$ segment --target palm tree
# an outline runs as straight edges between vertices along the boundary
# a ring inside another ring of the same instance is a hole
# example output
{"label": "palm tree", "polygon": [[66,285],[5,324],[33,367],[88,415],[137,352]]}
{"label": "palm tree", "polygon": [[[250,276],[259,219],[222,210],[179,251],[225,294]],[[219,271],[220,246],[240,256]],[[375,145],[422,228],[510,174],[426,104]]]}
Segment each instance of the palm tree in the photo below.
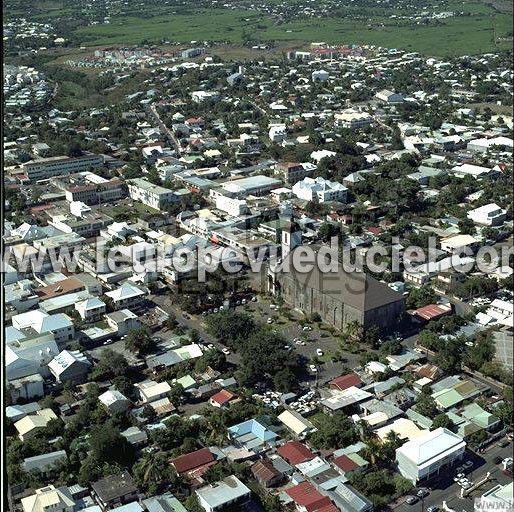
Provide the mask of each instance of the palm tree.
{"label": "palm tree", "polygon": [[173,475],[170,465],[164,453],[162,452],[155,452],[153,453],[146,453],[137,463],[134,468],[134,473],[142,487],[146,488],[151,487],[155,489],[169,478],[170,480]]}
{"label": "palm tree", "polygon": [[367,443],[368,440],[372,439],[372,430],[369,424],[366,420],[360,420],[357,424],[358,429],[359,433],[359,436],[362,442]]}

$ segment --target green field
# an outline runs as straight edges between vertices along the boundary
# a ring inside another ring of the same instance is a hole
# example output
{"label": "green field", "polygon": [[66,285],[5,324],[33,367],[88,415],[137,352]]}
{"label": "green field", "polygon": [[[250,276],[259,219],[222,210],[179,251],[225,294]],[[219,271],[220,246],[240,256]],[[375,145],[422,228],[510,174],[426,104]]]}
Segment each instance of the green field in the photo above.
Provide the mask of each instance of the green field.
{"label": "green field", "polygon": [[82,28],[75,31],[74,35],[85,42],[93,45],[116,44],[136,44],[146,40],[159,43],[162,39],[181,42],[212,40],[221,41],[225,40],[236,43],[242,42],[244,34],[253,35],[259,26],[266,28],[272,24],[259,14],[245,11],[213,9],[211,10],[201,10],[193,14],[183,14],[156,16],[149,18],[136,18],[130,17],[114,18],[110,24]]}
{"label": "green field", "polygon": [[[199,11],[193,14],[182,14],[158,16],[147,18],[121,17],[112,19],[111,23],[82,28],[75,31],[74,36],[85,45],[138,44],[144,41],[158,43],[164,39],[183,43],[208,40],[223,41],[238,44],[248,39],[261,42],[274,41],[293,46],[314,41],[325,41],[329,43],[354,44],[370,44],[416,51],[427,55],[446,56],[481,53],[510,48],[509,42],[502,42],[495,46],[493,39],[493,26],[497,37],[506,36],[511,32],[511,16],[506,13],[499,13],[483,3],[476,2],[464,3],[456,2],[445,6],[457,11],[469,12],[469,16],[448,18],[429,25],[418,25],[407,20],[397,21],[381,16],[372,17],[365,20],[334,18],[295,21],[277,25],[262,15],[251,11],[214,9]],[[384,27],[375,27],[382,23]]]}

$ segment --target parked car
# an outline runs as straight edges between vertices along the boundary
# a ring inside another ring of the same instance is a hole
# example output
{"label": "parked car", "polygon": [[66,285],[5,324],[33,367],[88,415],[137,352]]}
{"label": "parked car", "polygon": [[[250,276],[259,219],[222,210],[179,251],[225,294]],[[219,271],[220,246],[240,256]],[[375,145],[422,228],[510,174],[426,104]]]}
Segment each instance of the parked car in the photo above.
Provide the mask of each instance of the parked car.
{"label": "parked car", "polygon": [[462,465],[464,469],[468,470],[472,469],[474,465],[472,461],[467,461]]}
{"label": "parked car", "polygon": [[316,373],[317,371],[317,367],[313,364],[312,364],[308,366],[310,367],[309,368],[311,372]]}
{"label": "parked car", "polygon": [[228,355],[232,354],[231,353],[231,352],[228,348],[224,347],[225,348],[221,348],[223,349],[221,350],[223,354]]}
{"label": "parked car", "polygon": [[421,488],[417,491],[416,495],[421,498],[423,498],[429,495],[430,491],[426,488]]}
{"label": "parked car", "polygon": [[273,323],[273,319],[269,317],[267,320],[267,324],[271,324]]}
{"label": "parked car", "polygon": [[427,512],[438,512],[439,508],[436,506],[430,506],[427,508]]}
{"label": "parked car", "polygon": [[410,495],[406,497],[405,502],[410,505],[412,505],[418,502],[418,497],[416,496]]}
{"label": "parked car", "polygon": [[323,357],[323,351],[319,348],[317,348],[316,352],[317,356],[321,357],[322,355]]}
{"label": "parked car", "polygon": [[504,459],[500,456],[495,456],[492,461],[495,465],[500,464],[503,460]]}

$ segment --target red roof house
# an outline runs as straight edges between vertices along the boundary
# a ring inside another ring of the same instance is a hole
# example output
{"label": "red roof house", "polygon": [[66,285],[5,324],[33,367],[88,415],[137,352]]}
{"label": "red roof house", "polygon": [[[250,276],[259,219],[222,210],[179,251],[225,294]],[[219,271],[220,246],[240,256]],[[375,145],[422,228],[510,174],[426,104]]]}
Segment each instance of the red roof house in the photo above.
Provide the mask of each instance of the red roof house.
{"label": "red roof house", "polygon": [[190,472],[204,466],[209,466],[215,464],[215,459],[209,448],[202,448],[202,449],[183,455],[171,460],[171,462],[178,474]]}
{"label": "red roof house", "polygon": [[356,469],[359,469],[359,466],[351,459],[345,455],[341,455],[333,460],[333,464],[344,473],[352,471]]}
{"label": "red roof house", "polygon": [[340,376],[330,382],[330,388],[339,390],[343,391],[353,386],[358,387],[362,386],[363,382],[358,375],[354,373],[349,374]]}
{"label": "red roof house", "polygon": [[285,444],[278,449],[277,453],[289,463],[293,465],[298,464],[314,459],[316,455],[303,444],[297,441],[290,441]]}
{"label": "red roof house", "polygon": [[328,496],[323,496],[310,482],[303,482],[285,491],[300,509],[309,512],[319,512],[323,510],[331,510],[326,508],[333,504]]}
{"label": "red roof house", "polygon": [[216,407],[222,407],[227,405],[233,400],[237,398],[237,395],[227,390],[223,389],[214,395],[209,399],[209,403]]}

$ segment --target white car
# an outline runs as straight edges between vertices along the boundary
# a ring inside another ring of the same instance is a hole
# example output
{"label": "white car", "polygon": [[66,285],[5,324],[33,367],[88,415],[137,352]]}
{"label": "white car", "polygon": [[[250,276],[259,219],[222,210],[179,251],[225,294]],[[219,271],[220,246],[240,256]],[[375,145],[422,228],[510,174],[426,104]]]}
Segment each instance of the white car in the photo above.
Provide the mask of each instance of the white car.
{"label": "white car", "polygon": [[316,366],[314,364],[310,364],[312,365],[309,365],[309,368],[311,372],[316,373],[318,371]]}
{"label": "white car", "polygon": [[317,348],[316,352],[317,356],[321,357],[321,355],[322,357],[324,353],[323,352],[320,348]]}
{"label": "white car", "polygon": [[221,348],[223,349],[221,350],[223,354],[228,355],[232,354],[231,353],[231,352],[228,348],[224,347],[225,348]]}
{"label": "white car", "polygon": [[267,324],[271,324],[273,323],[273,319],[272,318],[268,318],[267,320]]}

